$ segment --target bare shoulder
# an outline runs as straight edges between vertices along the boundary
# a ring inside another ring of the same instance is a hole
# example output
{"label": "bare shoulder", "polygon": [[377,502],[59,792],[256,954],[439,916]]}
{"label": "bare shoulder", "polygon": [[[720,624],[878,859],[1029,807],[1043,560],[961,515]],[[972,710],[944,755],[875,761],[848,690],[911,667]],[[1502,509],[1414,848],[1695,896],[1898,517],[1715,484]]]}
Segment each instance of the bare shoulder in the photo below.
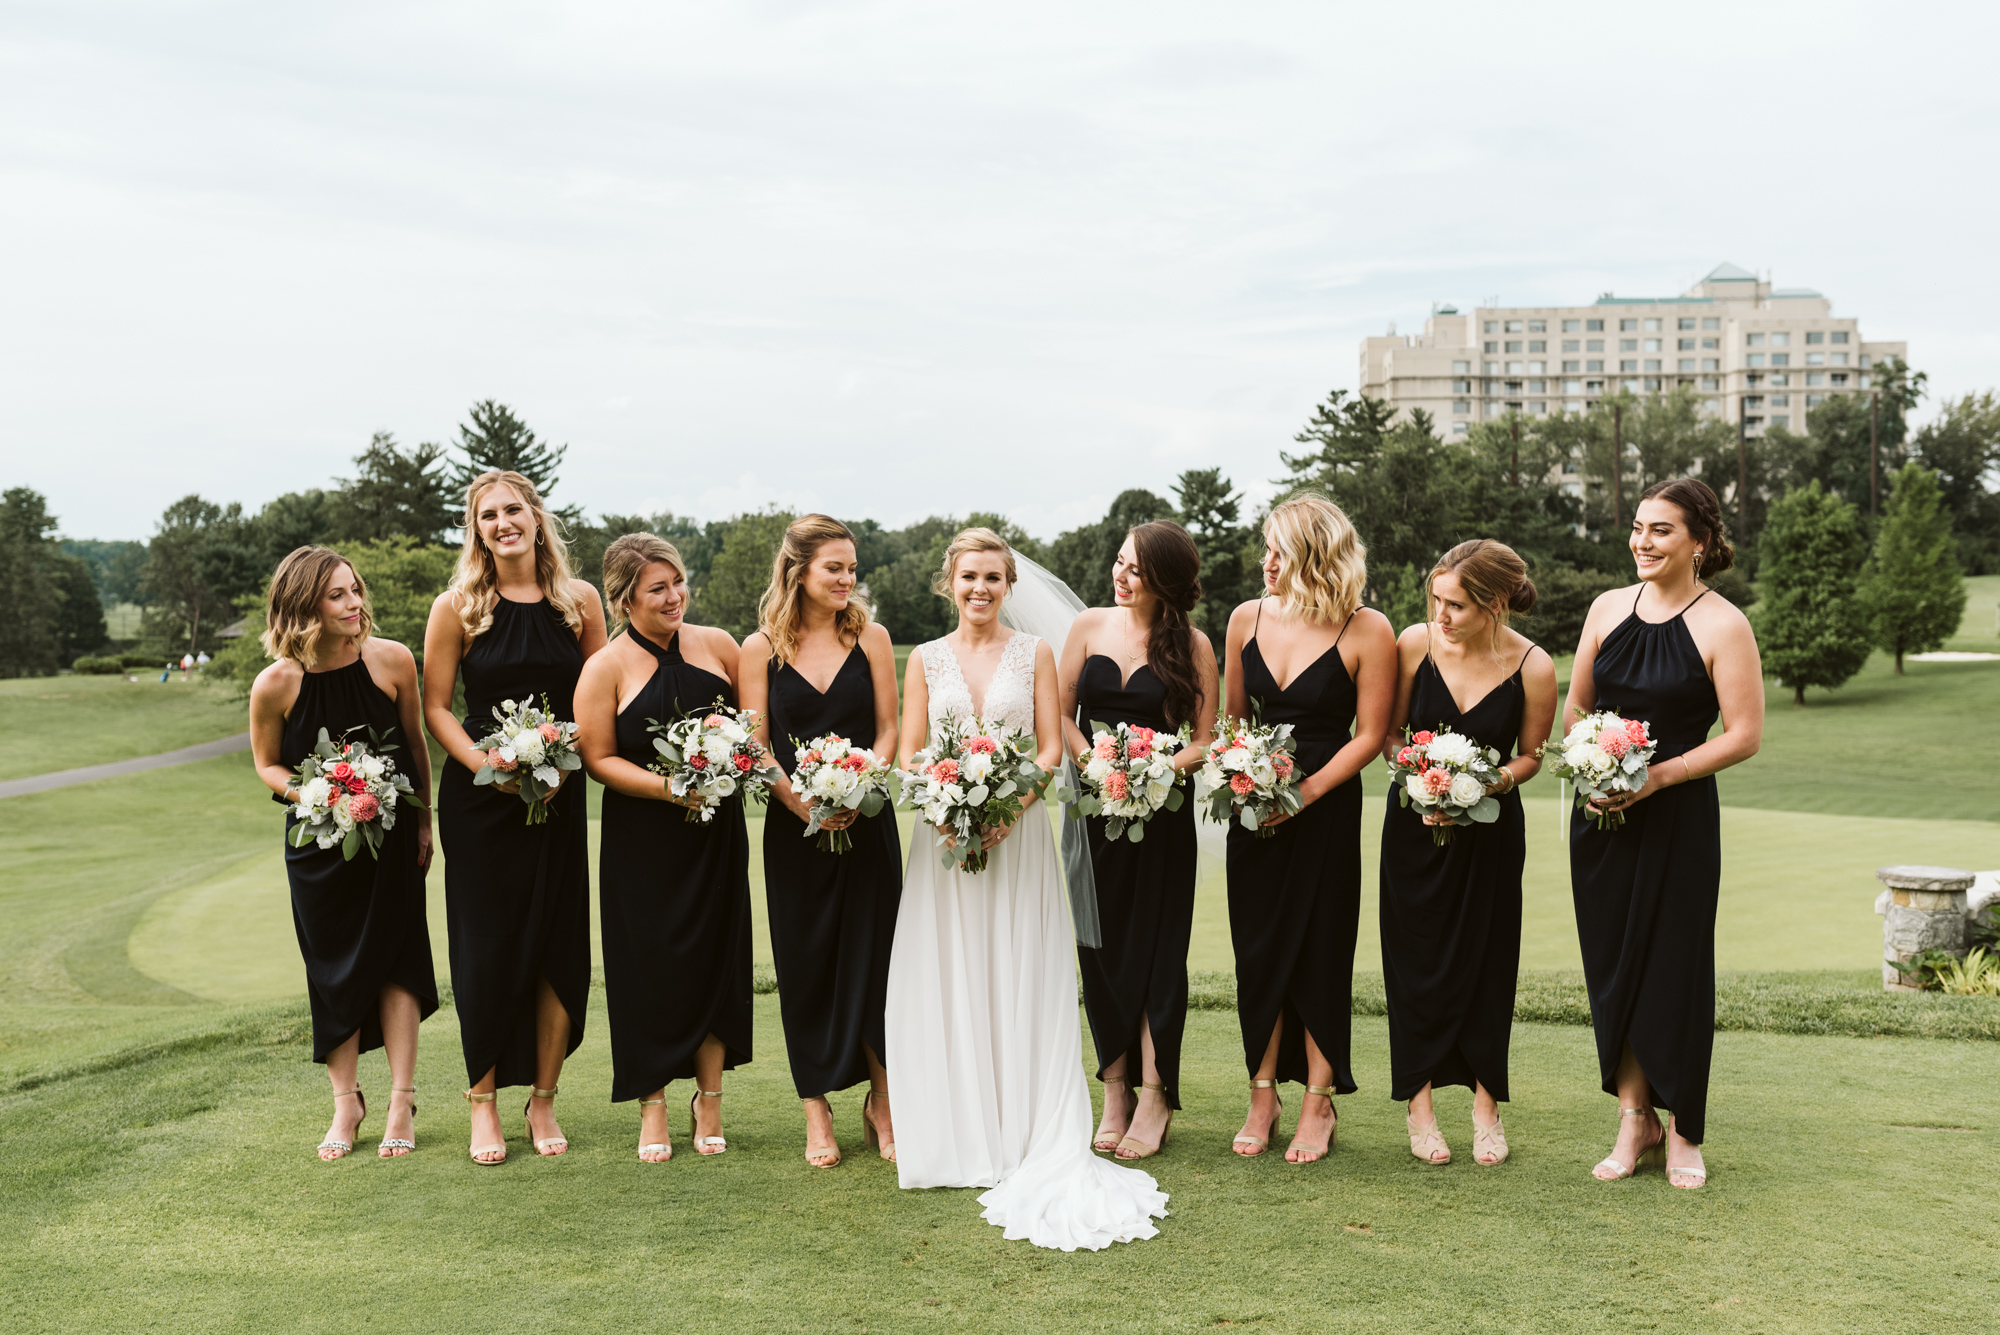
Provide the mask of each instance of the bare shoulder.
{"label": "bare shoulder", "polygon": [[252,683],[250,695],[253,704],[267,704],[280,701],[287,702],[295,698],[303,679],[304,669],[296,660],[285,658],[271,663],[259,673]]}
{"label": "bare shoulder", "polygon": [[1050,671],[1054,670],[1055,663],[1053,649],[1046,639],[1036,637],[1034,652],[1035,663],[1038,669],[1046,665]]}
{"label": "bare shoulder", "polygon": [[696,642],[706,649],[719,655],[735,655],[740,647],[734,637],[723,628],[711,626],[683,626],[683,633],[695,632]]}
{"label": "bare shoulder", "polygon": [[406,672],[415,673],[415,658],[411,650],[401,642],[378,637],[371,635],[362,646],[362,655],[373,665],[380,666],[400,674]]}
{"label": "bare shoulder", "polygon": [[862,631],[859,642],[866,653],[872,657],[878,654],[893,654],[894,646],[886,627],[879,622],[871,621]]}
{"label": "bare shoulder", "polygon": [[744,639],[740,647],[743,658],[753,661],[769,657],[772,648],[769,638],[760,630],[754,632]]}
{"label": "bare shoulder", "polygon": [[1601,613],[1612,612],[1618,609],[1630,610],[1636,602],[1645,587],[1641,582],[1608,590],[1593,600],[1589,616],[1595,618]]}
{"label": "bare shoulder", "polygon": [[1756,647],[1754,630],[1744,611],[1717,593],[1702,597],[1686,610],[1685,619],[1690,632],[1704,650],[1728,649],[1739,650]]}
{"label": "bare shoulder", "polygon": [[1211,641],[1205,633],[1198,629],[1191,629],[1191,640],[1197,662],[1207,661],[1212,664],[1215,657]]}
{"label": "bare shoulder", "polygon": [[581,578],[572,577],[569,581],[571,595],[587,605],[601,605],[601,599],[595,586],[588,581]]}
{"label": "bare shoulder", "polygon": [[1080,631],[1088,635],[1104,628],[1110,617],[1110,613],[1115,609],[1099,607],[1090,607],[1077,614],[1071,628],[1072,635]]}
{"label": "bare shoulder", "polygon": [[1264,599],[1259,598],[1246,601],[1238,605],[1231,615],[1229,625],[1230,632],[1234,633],[1241,630],[1247,633],[1256,623]]}
{"label": "bare shoulder", "polygon": [[460,605],[457,592],[453,588],[447,587],[434,598],[431,610],[433,616],[443,613],[456,617],[460,611]]}
{"label": "bare shoulder", "polygon": [[1379,650],[1396,644],[1396,636],[1392,624],[1384,614],[1375,608],[1361,606],[1355,611],[1349,630],[1349,634],[1358,634],[1364,643],[1371,643]]}

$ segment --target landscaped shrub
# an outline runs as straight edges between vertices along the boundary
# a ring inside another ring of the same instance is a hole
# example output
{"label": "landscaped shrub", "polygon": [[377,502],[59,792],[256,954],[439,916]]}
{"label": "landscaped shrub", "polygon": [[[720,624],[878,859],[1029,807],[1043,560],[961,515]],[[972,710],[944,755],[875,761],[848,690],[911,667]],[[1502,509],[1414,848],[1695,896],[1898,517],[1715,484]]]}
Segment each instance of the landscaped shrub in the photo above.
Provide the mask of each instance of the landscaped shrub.
{"label": "landscaped shrub", "polygon": [[125,652],[117,655],[117,661],[120,666],[127,669],[135,669],[152,668],[162,666],[165,660],[161,656],[144,653]]}
{"label": "landscaped shrub", "polygon": [[88,656],[80,656],[72,664],[72,670],[78,674],[89,675],[119,675],[124,671],[124,665],[118,657],[106,656],[102,657]]}

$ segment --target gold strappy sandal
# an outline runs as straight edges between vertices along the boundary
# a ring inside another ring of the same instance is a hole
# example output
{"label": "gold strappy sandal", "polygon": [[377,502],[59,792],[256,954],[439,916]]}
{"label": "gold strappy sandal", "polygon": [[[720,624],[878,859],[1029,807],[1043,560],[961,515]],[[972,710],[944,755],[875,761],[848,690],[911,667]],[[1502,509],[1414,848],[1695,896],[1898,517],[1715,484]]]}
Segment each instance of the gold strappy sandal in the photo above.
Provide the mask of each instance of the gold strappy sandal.
{"label": "gold strappy sandal", "polygon": [[722,1098],[722,1091],[707,1091],[697,1089],[690,1099],[690,1134],[694,1147],[700,1155],[711,1156],[720,1154],[727,1151],[726,1137],[718,1136],[701,1137],[698,1133],[695,1116],[696,1099],[704,1097],[718,1099]]}
{"label": "gold strappy sandal", "polygon": [[[353,1142],[338,1140],[329,1135],[315,1148],[323,1162],[333,1162],[350,1154],[354,1147]],[[362,1089],[358,1086],[348,1091],[337,1091],[334,1095],[335,1099],[352,1095],[360,1100],[361,1112],[355,1123],[356,1135],[366,1116],[366,1104]]]}
{"label": "gold strappy sandal", "polygon": [[[641,1162],[656,1163],[670,1161],[673,1151],[671,1143],[658,1143],[642,1144],[638,1147],[637,1156]],[[642,1099],[638,1101],[641,1108],[648,1106],[665,1106],[666,1100],[664,1093],[657,1099]],[[655,1159],[647,1157],[655,1153],[662,1157]]]}
{"label": "gold strappy sandal", "polygon": [[[378,1157],[404,1157],[416,1148],[414,1139],[389,1138],[381,1141],[378,1147]],[[414,1087],[392,1087],[392,1094],[396,1092],[405,1092],[414,1095],[416,1091]],[[413,1098],[411,1108],[412,1122],[418,1112]]]}
{"label": "gold strappy sandal", "polygon": [[[1306,1091],[1307,1096],[1318,1094],[1327,1098],[1334,1118],[1325,1143],[1317,1147],[1310,1145],[1300,1145],[1295,1138],[1292,1148],[1313,1157],[1287,1161],[1297,1165],[1313,1163],[1324,1159],[1332,1150],[1337,1139],[1338,1114],[1333,1102],[1336,1091],[1331,1087],[1318,1087],[1307,1084]],[[1301,1117],[1305,1114],[1302,1104]]]}
{"label": "gold strappy sandal", "polygon": [[[864,1148],[879,1148],[880,1157],[886,1161],[894,1162],[896,1158],[895,1141],[882,1141],[870,1115],[873,1098],[878,1096],[877,1092],[871,1088],[864,1098],[862,1110],[864,1126]],[[879,1096],[887,1100],[888,1095],[884,1093]]]}
{"label": "gold strappy sandal", "polygon": [[[471,1147],[469,1152],[472,1161],[483,1166],[493,1166],[506,1162],[506,1148],[504,1140],[499,1143]],[[497,1091],[478,1094],[466,1089],[461,1096],[470,1104],[493,1103],[497,1098]],[[498,1155],[492,1158],[483,1158],[482,1155]]]}
{"label": "gold strappy sandal", "polygon": [[[1256,1147],[1247,1152],[1235,1151],[1241,1157],[1255,1157],[1265,1152],[1268,1147],[1270,1139],[1278,1134],[1283,1111],[1282,1096],[1277,1098],[1277,1108],[1272,1117],[1268,1133],[1263,1138],[1240,1132],[1232,1141],[1232,1149],[1240,1143]],[[1278,1081],[1252,1079],[1247,1082],[1250,1090],[1265,1089],[1276,1090]]]}
{"label": "gold strappy sandal", "polygon": [[[523,1116],[528,1125],[528,1135],[537,1154],[547,1157],[559,1156],[568,1150],[567,1137],[557,1136],[537,1139],[533,1134],[532,1122],[527,1119],[533,1098],[542,1098],[553,1101],[558,1092],[559,1087],[544,1089],[531,1086],[530,1099],[524,1103]],[[545,1146],[556,1146],[560,1148],[549,1149]]]}
{"label": "gold strappy sandal", "polygon": [[[1167,1123],[1163,1127],[1158,1141],[1150,1146],[1128,1135],[1122,1138],[1116,1146],[1115,1155],[1120,1161],[1130,1161],[1151,1157],[1164,1148],[1170,1135],[1172,1114],[1170,1109]],[[1141,1088],[1159,1093],[1164,1100],[1163,1085],[1142,1081]],[[1135,1101],[1133,1115],[1136,1119],[1137,1106]]]}
{"label": "gold strappy sandal", "polygon": [[[1099,1130],[1092,1143],[1093,1151],[1108,1153],[1116,1151],[1123,1137],[1104,1131],[1101,1118]],[[1130,1080],[1122,1076],[1114,1077],[1106,1076],[1099,1079],[1104,1088],[1104,1106],[1107,1117],[1111,1107],[1111,1087],[1115,1085],[1122,1086],[1131,1094]],[[1133,1096],[1127,1109],[1128,1128],[1131,1116],[1136,1112],[1137,1099]]]}
{"label": "gold strappy sandal", "polygon": [[[837,1142],[815,1149],[809,1141],[804,1156],[809,1165],[817,1169],[828,1169],[838,1165],[843,1161]],[[827,1103],[830,1122],[832,1114],[830,1101],[823,1096],[816,1096],[819,1100]],[[808,1105],[815,1100],[811,1098],[801,1099],[802,1106]]]}

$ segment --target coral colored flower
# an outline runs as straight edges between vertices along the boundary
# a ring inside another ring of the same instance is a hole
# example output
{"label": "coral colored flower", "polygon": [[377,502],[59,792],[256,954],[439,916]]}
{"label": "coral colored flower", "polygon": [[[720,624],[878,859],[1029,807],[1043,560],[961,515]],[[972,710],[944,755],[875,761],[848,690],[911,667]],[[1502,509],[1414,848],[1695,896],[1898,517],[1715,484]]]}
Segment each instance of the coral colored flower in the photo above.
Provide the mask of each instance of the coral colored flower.
{"label": "coral colored flower", "polygon": [[1131,736],[1141,741],[1149,744],[1153,742],[1156,736],[1155,730],[1143,727],[1131,727],[1129,731]]}
{"label": "coral colored flower", "polygon": [[960,775],[958,762],[953,759],[947,758],[939,761],[933,766],[931,777],[941,784],[952,784],[957,782]]}
{"label": "coral colored flower", "polygon": [[1105,794],[1112,801],[1121,801],[1126,799],[1129,793],[1127,776],[1123,771],[1113,770],[1105,776],[1103,783]]}
{"label": "coral colored flower", "polygon": [[344,786],[350,794],[358,795],[366,793],[368,789],[367,781],[357,773],[344,782]]}
{"label": "coral colored flower", "polygon": [[1412,738],[1413,744],[1420,746],[1427,745],[1434,740],[1434,734],[1429,731],[1419,731],[1414,734]]}
{"label": "coral colored flower", "polygon": [[1229,786],[1234,793],[1239,796],[1246,796],[1253,791],[1255,784],[1249,775],[1239,772],[1231,776],[1229,780]]}
{"label": "coral colored flower", "polygon": [[739,753],[734,758],[735,768],[742,773],[747,773],[755,767],[755,758],[749,754]]}
{"label": "coral colored flower", "polygon": [[499,747],[487,752],[486,763],[491,767],[500,771],[511,771],[516,768],[516,762],[505,757]]}
{"label": "coral colored flower", "polygon": [[1128,755],[1132,760],[1142,760],[1149,756],[1153,750],[1150,739],[1134,736],[1127,747]]}
{"label": "coral colored flower", "polygon": [[1098,740],[1093,747],[1093,753],[1097,758],[1107,760],[1115,760],[1118,755],[1118,745],[1115,737],[1107,735]]}
{"label": "coral colored flower", "polygon": [[1603,751],[1615,759],[1622,759],[1630,748],[1626,735],[1614,730],[1607,730],[1600,736],[1598,744]]}
{"label": "coral colored flower", "polygon": [[1634,745],[1646,745],[1649,740],[1647,733],[1648,725],[1642,721],[1636,720],[1625,720],[1625,730],[1629,742]]}
{"label": "coral colored flower", "polygon": [[704,770],[708,764],[707,756],[699,752],[691,752],[686,758],[685,763],[695,770]]}
{"label": "coral colored flower", "polygon": [[1293,772],[1293,763],[1290,757],[1282,753],[1272,755],[1271,762],[1274,771],[1280,779],[1286,778]]}
{"label": "coral colored flower", "polygon": [[1453,776],[1441,767],[1425,770],[1421,776],[1426,790],[1435,796],[1441,796],[1449,790]]}
{"label": "coral colored flower", "polygon": [[357,824],[373,820],[379,814],[380,806],[379,800],[371,794],[363,792],[350,797],[348,805],[349,814]]}
{"label": "coral colored flower", "polygon": [[1416,764],[1416,748],[1412,746],[1406,746],[1399,751],[1397,757],[1397,763],[1404,766],[1412,766]]}
{"label": "coral colored flower", "polygon": [[703,719],[703,728],[717,728],[722,726],[726,721],[720,714],[710,714]]}
{"label": "coral colored flower", "polygon": [[997,754],[998,746],[996,740],[989,736],[981,735],[976,735],[966,740],[965,749],[968,754]]}
{"label": "coral colored flower", "polygon": [[868,760],[860,754],[852,752],[837,763],[840,767],[856,773],[863,772],[868,769]]}
{"label": "coral colored flower", "polygon": [[554,723],[544,722],[538,728],[539,733],[545,743],[555,743],[560,739],[561,733]]}
{"label": "coral colored flower", "polygon": [[816,764],[823,763],[823,755],[816,749],[805,752],[799,759],[801,764]]}
{"label": "coral colored flower", "polygon": [[347,761],[341,760],[328,767],[325,772],[327,777],[344,786],[354,777],[355,771]]}

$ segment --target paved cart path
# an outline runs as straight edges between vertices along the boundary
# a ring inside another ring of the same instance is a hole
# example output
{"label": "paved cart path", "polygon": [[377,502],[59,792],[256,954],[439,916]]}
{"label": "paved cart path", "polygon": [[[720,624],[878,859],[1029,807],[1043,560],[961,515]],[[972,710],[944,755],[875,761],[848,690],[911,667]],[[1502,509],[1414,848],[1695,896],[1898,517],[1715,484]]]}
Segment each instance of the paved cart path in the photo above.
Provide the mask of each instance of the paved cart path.
{"label": "paved cart path", "polygon": [[218,757],[250,749],[250,735],[247,731],[232,736],[163,753],[0,782],[0,798],[27,794]]}

